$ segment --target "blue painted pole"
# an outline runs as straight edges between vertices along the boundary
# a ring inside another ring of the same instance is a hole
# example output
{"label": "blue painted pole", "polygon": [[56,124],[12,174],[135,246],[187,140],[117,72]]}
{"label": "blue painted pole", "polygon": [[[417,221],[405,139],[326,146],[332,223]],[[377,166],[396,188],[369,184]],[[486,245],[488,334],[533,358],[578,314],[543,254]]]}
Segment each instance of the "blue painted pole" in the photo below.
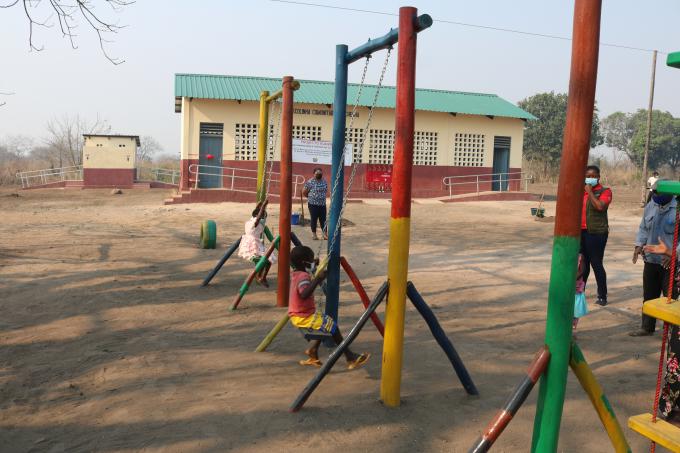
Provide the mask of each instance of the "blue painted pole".
{"label": "blue painted pole", "polygon": [[[340,219],[341,210],[344,192],[344,163],[341,159],[345,143],[346,110],[347,102],[348,65],[346,58],[349,46],[339,43],[336,47],[336,60],[335,89],[333,111],[332,158],[332,165],[330,186],[331,192],[337,177],[338,183],[334,196],[331,200],[328,224],[329,243],[329,259],[327,270],[327,289],[326,314],[332,317],[337,323],[338,319],[340,268],[341,228],[337,232],[338,236],[334,243],[332,236]],[[334,248],[330,249],[331,244]]]}
{"label": "blue painted pole", "polygon": [[430,329],[433,336],[450,361],[461,383],[468,394],[473,395],[478,395],[479,393],[468,372],[462,360],[449,339],[444,332],[434,314],[412,283],[408,281],[407,288],[407,296],[425,321]]}

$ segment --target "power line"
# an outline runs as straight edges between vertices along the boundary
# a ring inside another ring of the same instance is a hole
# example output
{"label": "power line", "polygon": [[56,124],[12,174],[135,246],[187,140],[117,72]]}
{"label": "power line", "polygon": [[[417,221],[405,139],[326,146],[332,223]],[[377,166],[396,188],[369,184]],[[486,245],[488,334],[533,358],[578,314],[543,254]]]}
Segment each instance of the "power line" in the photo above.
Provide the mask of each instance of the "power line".
{"label": "power line", "polygon": [[[452,25],[511,33],[527,36],[538,37],[567,41],[573,41],[570,37],[548,34],[498,27],[489,26],[442,19],[434,19],[434,22],[438,22]],[[364,13],[381,15],[398,17],[398,14],[388,12],[362,9],[322,4],[307,2],[288,0],[269,0],[273,2],[330,9]],[[624,45],[611,43],[600,42],[600,46],[610,47],[643,52],[654,52],[654,49],[650,49]],[[666,55],[668,53],[659,51],[657,53]]]}

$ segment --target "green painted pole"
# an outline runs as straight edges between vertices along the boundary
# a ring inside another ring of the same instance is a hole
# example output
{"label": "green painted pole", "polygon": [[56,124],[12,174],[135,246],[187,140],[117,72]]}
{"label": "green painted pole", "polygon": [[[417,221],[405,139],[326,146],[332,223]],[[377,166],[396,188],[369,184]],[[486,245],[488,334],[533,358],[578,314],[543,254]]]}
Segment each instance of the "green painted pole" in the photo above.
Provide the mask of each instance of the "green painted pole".
{"label": "green painted pole", "polygon": [[259,273],[265,266],[268,261],[270,256],[275,248],[278,248],[280,237],[281,236],[277,236],[272,243],[266,253],[262,256],[249,276],[242,285],[232,305],[231,310],[236,310],[240,302],[249,289],[257,273]]}
{"label": "green painted pole", "polygon": [[548,453],[557,451],[569,361],[578,253],[580,246],[581,222],[585,168],[587,164],[590,145],[590,137],[594,107],[598,59],[601,7],[601,0],[575,0],[574,12],[572,54],[568,104],[557,196],[556,216],[548,300],[545,343],[551,352],[551,359],[547,369],[541,380],[532,441],[532,452]]}
{"label": "green painted pole", "polygon": [[268,239],[271,243],[274,239],[273,235],[270,229],[265,225],[264,229],[264,233],[267,239]]}

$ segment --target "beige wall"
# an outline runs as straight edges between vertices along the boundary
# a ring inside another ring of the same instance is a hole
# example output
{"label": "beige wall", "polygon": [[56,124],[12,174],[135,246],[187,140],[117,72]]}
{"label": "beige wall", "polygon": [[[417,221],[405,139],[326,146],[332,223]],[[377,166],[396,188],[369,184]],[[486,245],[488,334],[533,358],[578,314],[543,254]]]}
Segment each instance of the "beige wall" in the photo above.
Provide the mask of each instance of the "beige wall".
{"label": "beige wall", "polygon": [[83,168],[97,168],[124,169],[135,168],[136,146],[136,139],[127,137],[85,137],[83,152]]}
{"label": "beige wall", "polygon": [[[485,135],[484,167],[491,167],[493,162],[493,150],[494,136],[511,136],[510,167],[519,168],[522,164],[522,155],[524,122],[519,119],[497,117],[493,119],[484,116],[459,114],[454,116],[447,113],[423,111],[417,111],[415,119],[415,131],[438,132],[438,158],[437,165],[453,166],[454,133],[469,133]],[[235,123],[257,123],[259,115],[259,102],[249,101],[215,100],[195,99],[183,98],[181,117],[181,151],[182,159],[198,159],[199,129],[201,122],[224,123],[223,159],[228,160],[234,159],[234,143]],[[331,141],[332,133],[332,115],[294,114],[294,125],[321,126],[321,140]],[[375,109],[370,129],[394,130],[394,109]],[[353,128],[364,128],[368,117],[368,108],[358,108],[359,116],[354,121]],[[295,109],[332,110],[324,105],[295,104]],[[369,139],[367,135],[363,151],[364,162],[368,162],[369,150]],[[270,122],[276,125],[279,105],[276,105],[270,116]],[[280,145],[277,140],[275,155],[278,159]],[[349,128],[350,118],[346,120]]]}

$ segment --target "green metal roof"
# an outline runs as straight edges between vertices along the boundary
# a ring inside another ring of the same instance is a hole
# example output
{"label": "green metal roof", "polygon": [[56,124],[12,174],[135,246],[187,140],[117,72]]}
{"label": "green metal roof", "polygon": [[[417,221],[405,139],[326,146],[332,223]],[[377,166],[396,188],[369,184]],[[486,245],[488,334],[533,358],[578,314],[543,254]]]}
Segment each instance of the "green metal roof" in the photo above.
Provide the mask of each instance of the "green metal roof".
{"label": "green metal roof", "polygon": [[[175,97],[190,97],[204,99],[221,99],[259,101],[261,91],[266,90],[272,92],[281,89],[281,79],[261,77],[193,74],[175,74]],[[416,89],[416,110],[529,119],[537,119],[533,115],[494,94],[473,93],[427,89]],[[332,104],[334,96],[334,83],[325,81],[299,80],[301,85],[295,96],[295,103]],[[382,86],[375,106],[383,108],[395,108],[396,88],[392,86]],[[371,107],[377,86],[365,84],[359,102],[360,106]],[[354,105],[359,84],[348,84],[348,105]]]}

